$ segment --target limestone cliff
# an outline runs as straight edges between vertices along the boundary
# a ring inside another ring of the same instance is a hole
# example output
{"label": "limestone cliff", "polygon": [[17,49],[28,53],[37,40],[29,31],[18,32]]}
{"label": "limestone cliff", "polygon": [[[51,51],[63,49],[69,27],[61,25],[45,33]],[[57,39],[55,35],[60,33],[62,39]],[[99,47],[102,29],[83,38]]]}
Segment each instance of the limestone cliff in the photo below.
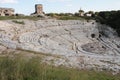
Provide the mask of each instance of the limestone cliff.
{"label": "limestone cliff", "polygon": [[[84,20],[85,21],[75,20],[65,20],[67,21],[59,20],[49,19],[47,20],[40,20],[36,21],[26,20],[21,20],[25,22],[24,26],[23,24],[17,24],[13,22],[10,20],[4,21],[0,21],[0,39],[1,49],[5,47],[16,49],[30,50],[32,51],[41,52],[47,54],[57,55],[61,56],[59,60],[55,60],[54,64],[57,66],[61,65],[65,65],[65,66],[77,68],[82,69],[89,69],[102,70],[106,70],[111,71],[116,73],[120,73],[120,39],[118,36],[117,38],[116,32],[112,29],[105,25],[102,25],[92,20],[88,22]],[[48,61],[53,58],[46,58],[42,61]]]}

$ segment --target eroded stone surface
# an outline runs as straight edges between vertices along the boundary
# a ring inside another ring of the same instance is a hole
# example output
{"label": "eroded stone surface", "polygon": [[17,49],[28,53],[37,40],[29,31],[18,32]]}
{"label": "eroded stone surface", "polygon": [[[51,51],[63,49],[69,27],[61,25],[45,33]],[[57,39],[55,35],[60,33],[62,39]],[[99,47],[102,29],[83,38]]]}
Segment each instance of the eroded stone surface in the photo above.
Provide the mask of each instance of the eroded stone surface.
{"label": "eroded stone surface", "polygon": [[[5,21],[0,21],[0,44],[9,48],[17,49],[21,49],[35,51],[44,53],[49,54],[57,55],[61,57],[59,58],[46,58],[42,61],[47,61],[49,64],[49,61],[54,59],[54,63],[56,66],[63,65],[70,67],[78,68],[80,69],[84,69],[107,70],[112,71],[116,73],[119,73],[120,71],[120,40],[117,36],[113,35],[115,34],[115,31],[111,29],[107,29],[107,26],[99,24],[94,21],[88,21],[90,22],[85,21],[73,20],[68,20],[66,21],[60,20],[49,19],[47,20],[32,21],[28,20],[21,20],[25,22],[25,25],[13,23],[11,20]],[[105,37],[107,36],[101,34],[100,32],[102,32],[109,36]],[[109,30],[110,32],[112,34],[109,34]],[[106,28],[106,29],[104,28],[105,26]]]}

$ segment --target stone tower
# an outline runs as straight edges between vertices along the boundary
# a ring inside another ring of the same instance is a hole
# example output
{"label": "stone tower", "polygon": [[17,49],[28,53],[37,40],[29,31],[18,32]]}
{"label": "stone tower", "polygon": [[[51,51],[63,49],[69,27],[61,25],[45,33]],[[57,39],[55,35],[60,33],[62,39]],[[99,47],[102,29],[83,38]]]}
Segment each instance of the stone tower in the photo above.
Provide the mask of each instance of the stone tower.
{"label": "stone tower", "polygon": [[43,14],[43,8],[42,4],[36,4],[35,7],[35,14]]}

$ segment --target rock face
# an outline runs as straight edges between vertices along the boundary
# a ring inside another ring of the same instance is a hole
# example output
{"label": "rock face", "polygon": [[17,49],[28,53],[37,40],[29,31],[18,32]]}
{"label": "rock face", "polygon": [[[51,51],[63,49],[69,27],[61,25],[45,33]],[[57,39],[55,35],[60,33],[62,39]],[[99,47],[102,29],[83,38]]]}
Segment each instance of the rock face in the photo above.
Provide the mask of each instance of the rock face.
{"label": "rock face", "polygon": [[[25,22],[25,25],[13,23],[11,20],[7,21],[0,21],[1,26],[0,27],[0,43],[1,45],[9,48],[18,49],[30,50],[32,51],[41,52],[47,54],[55,55],[60,56],[60,59],[59,60],[55,60],[54,64],[57,66],[61,65],[65,65],[65,66],[77,68],[82,69],[87,69],[102,70],[106,70],[111,71],[115,73],[120,73],[120,38],[114,35],[115,34],[116,34],[114,30],[112,29],[111,29],[105,25],[102,25],[93,21],[88,21],[90,22],[85,21],[73,20],[65,20],[67,21],[59,20],[50,19],[46,20],[41,20],[35,21],[25,20],[21,20]],[[54,58],[45,58],[45,61],[51,61],[49,60]]]}
{"label": "rock face", "polygon": [[14,15],[14,9],[10,8],[0,8],[0,16],[10,16]]}

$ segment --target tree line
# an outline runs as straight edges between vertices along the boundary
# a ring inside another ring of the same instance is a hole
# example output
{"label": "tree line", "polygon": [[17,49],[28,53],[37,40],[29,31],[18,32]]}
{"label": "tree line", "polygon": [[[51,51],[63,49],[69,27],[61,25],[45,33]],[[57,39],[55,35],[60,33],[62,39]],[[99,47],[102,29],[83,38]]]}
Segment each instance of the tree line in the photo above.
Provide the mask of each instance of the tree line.
{"label": "tree line", "polygon": [[108,25],[116,30],[119,36],[120,36],[120,10],[116,11],[103,11],[98,13],[96,17],[95,16],[96,21],[100,22],[100,23]]}

